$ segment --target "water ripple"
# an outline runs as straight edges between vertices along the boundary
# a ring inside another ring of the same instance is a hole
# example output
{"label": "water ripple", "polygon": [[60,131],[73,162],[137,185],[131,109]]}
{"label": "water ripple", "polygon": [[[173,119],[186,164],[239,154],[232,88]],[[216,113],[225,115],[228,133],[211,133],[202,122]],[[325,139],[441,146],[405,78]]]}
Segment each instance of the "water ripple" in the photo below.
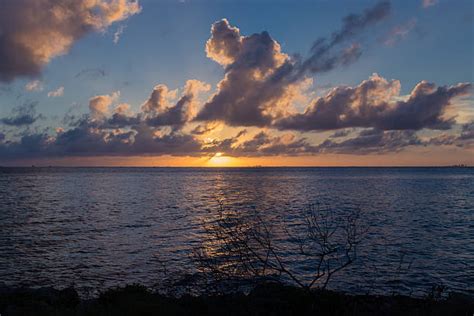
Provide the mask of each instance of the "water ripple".
{"label": "water ripple", "polygon": [[[8,285],[61,286],[75,285],[86,288],[137,282],[155,284],[160,260],[173,260],[174,264],[190,267],[189,254],[203,236],[202,223],[213,216],[220,200],[241,210],[256,208],[265,214],[269,221],[278,219],[290,225],[297,223],[309,203],[321,201],[336,209],[361,208],[372,227],[359,261],[335,278],[332,287],[349,291],[361,291],[368,285],[384,293],[394,289],[422,291],[433,284],[442,283],[452,290],[473,293],[474,275],[474,170],[451,168],[284,168],[245,169],[92,168],[0,168],[0,259],[0,281]],[[413,262],[407,271],[394,273],[394,267],[400,262],[400,252]],[[301,262],[295,260],[294,265],[297,270]],[[292,258],[290,251],[285,256]]]}

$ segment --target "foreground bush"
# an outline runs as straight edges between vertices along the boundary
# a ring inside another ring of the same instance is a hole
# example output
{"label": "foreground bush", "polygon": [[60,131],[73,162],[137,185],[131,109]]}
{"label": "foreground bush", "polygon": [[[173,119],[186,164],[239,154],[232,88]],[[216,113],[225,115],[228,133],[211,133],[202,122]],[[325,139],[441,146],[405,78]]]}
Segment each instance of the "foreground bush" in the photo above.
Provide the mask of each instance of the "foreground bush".
{"label": "foreground bush", "polygon": [[112,289],[102,293],[98,298],[86,300],[80,300],[75,289],[58,290],[48,289],[33,290],[21,289],[0,290],[0,312],[1,316],[10,315],[404,315],[471,315],[474,310],[474,299],[458,294],[454,294],[445,299],[438,300],[431,297],[421,298],[415,298],[404,296],[373,296],[363,295],[357,296],[323,290],[309,291],[301,288],[276,284],[263,284],[253,289],[248,295],[240,293],[206,296],[184,296],[179,298],[166,296],[155,293],[142,286],[137,285],[127,286],[123,288]]}

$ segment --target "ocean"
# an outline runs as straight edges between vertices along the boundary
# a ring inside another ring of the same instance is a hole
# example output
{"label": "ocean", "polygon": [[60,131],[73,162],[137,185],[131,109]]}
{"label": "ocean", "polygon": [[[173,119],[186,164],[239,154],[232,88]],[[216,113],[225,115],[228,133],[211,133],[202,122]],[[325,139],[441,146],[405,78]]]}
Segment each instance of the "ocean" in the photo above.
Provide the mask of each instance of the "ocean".
{"label": "ocean", "polygon": [[[289,225],[300,220],[311,205],[319,205],[339,211],[359,209],[369,230],[359,248],[357,260],[332,278],[329,288],[354,293],[407,293],[423,295],[435,285],[442,285],[449,290],[469,294],[474,294],[474,168],[61,168],[0,168],[0,285],[9,286],[53,287],[60,288],[72,285],[80,289],[104,288],[133,283],[139,283],[149,286],[159,283],[163,263],[180,271],[194,272],[193,252],[207,238],[203,226],[216,212],[221,204],[238,212],[258,211],[269,224]],[[296,273],[306,273],[299,268],[299,256],[283,246],[279,250]]]}

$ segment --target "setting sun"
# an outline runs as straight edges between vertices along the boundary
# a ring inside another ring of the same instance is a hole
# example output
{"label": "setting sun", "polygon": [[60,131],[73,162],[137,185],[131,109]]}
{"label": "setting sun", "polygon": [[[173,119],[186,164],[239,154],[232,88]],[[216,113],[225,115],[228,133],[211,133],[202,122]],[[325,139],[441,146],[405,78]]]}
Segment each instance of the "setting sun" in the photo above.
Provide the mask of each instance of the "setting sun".
{"label": "setting sun", "polygon": [[238,159],[233,157],[225,156],[221,152],[217,152],[213,157],[208,160],[207,165],[211,167],[227,167],[236,166],[240,163]]}

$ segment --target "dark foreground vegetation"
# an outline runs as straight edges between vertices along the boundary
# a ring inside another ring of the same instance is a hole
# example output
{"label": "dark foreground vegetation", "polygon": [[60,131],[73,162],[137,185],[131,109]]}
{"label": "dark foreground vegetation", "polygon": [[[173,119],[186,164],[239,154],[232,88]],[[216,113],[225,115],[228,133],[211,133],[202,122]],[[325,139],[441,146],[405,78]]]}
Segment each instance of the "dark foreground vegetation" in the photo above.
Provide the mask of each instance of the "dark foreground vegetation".
{"label": "dark foreground vegetation", "polygon": [[[221,204],[211,220],[202,223],[206,233],[201,244],[190,257],[194,259],[196,273],[169,271],[175,264],[163,262],[163,275],[155,291],[140,285],[130,285],[125,287],[106,290],[91,298],[81,298],[74,288],[59,290],[48,288],[38,289],[0,288],[0,316],[17,315],[257,315],[461,315],[474,316],[474,298],[459,294],[446,294],[444,286],[436,286],[423,297],[412,297],[395,294],[383,296],[373,295],[354,295],[326,290],[333,276],[353,263],[358,257],[357,252],[370,228],[364,224],[359,210],[339,210],[310,206],[300,224],[288,226],[278,224],[278,218],[266,218],[254,210],[247,212],[230,209]],[[303,270],[294,269],[291,261],[300,258]],[[395,271],[401,272],[400,265]],[[281,239],[286,241],[282,246]]]}
{"label": "dark foreground vegetation", "polygon": [[77,292],[71,288],[62,290],[46,289],[29,290],[25,289],[6,289],[0,290],[0,312],[1,316],[16,315],[466,315],[471,316],[474,311],[474,299],[458,294],[454,294],[442,299],[431,296],[423,298],[415,298],[404,296],[397,296],[349,295],[325,290],[307,291],[300,288],[275,284],[265,284],[256,287],[247,295],[240,293],[213,295],[172,297],[163,295],[153,292],[142,286],[134,285],[108,290],[100,294],[97,298],[81,300]]}

